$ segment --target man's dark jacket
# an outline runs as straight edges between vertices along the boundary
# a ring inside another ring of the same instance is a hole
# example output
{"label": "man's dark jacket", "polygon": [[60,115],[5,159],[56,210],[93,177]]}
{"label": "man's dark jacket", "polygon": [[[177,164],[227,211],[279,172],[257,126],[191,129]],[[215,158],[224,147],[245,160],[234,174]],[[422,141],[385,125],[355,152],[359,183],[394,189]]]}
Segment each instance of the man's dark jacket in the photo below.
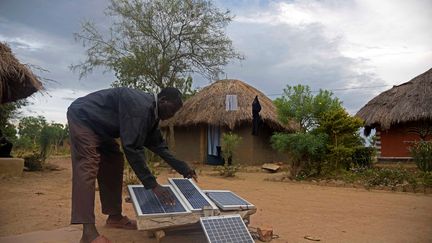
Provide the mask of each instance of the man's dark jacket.
{"label": "man's dark jacket", "polygon": [[158,125],[159,121],[157,114],[157,105],[154,94],[147,93],[129,88],[112,88],[95,92],[83,97],[79,98],[72,103],[67,110],[84,125],[89,127],[97,134],[104,138],[120,138],[124,152],[129,163],[139,179],[147,189],[155,187],[157,183],[155,178],[151,173],[145,161],[144,146],[157,154],[179,173],[183,175],[188,173],[190,169],[188,165],[184,162],[176,159],[169,151]]}

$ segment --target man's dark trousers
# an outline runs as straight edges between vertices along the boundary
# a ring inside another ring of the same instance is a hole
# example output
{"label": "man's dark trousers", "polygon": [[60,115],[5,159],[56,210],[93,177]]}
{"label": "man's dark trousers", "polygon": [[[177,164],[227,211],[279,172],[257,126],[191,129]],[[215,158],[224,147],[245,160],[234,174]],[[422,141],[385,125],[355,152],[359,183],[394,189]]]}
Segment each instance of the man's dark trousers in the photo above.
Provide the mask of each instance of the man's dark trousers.
{"label": "man's dark trousers", "polygon": [[97,178],[99,186],[100,197],[102,208],[102,213],[110,215],[122,214],[122,193],[123,173],[124,159],[117,142],[112,138],[103,138],[95,133],[92,129],[87,126],[72,112],[68,111],[67,115],[69,127],[71,144],[72,171],[72,211],[71,224],[95,224],[94,206],[95,202],[95,182]]}

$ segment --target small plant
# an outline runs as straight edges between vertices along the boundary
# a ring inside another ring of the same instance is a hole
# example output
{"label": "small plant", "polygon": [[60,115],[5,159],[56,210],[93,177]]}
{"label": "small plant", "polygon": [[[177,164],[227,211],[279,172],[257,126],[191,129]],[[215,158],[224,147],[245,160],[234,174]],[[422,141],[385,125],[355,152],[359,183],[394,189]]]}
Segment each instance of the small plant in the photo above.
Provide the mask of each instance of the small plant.
{"label": "small plant", "polygon": [[237,135],[230,132],[231,133],[224,133],[222,137],[222,153],[224,160],[224,165],[222,166],[218,166],[217,169],[219,171],[220,175],[227,177],[234,177],[236,173],[239,170],[240,166],[234,162],[234,151],[241,141],[241,137]]}
{"label": "small plant", "polygon": [[414,143],[414,145],[410,147],[410,151],[414,161],[419,169],[424,172],[431,172],[432,170],[432,141],[419,141]]}
{"label": "small plant", "polygon": [[30,171],[39,171],[43,170],[44,167],[45,157],[41,155],[41,153],[34,151],[30,154],[28,154],[23,156],[24,160],[24,166]]}
{"label": "small plant", "polygon": [[356,147],[352,156],[352,160],[355,166],[362,167],[370,168],[372,165],[373,157],[375,153],[375,148],[373,147]]}
{"label": "small plant", "polygon": [[364,176],[367,176],[366,183],[370,186],[395,186],[405,183],[403,182],[408,182],[411,184],[415,184],[415,178],[409,173],[405,170],[401,169],[394,169],[382,168],[384,169],[380,169],[368,170],[368,173]]}

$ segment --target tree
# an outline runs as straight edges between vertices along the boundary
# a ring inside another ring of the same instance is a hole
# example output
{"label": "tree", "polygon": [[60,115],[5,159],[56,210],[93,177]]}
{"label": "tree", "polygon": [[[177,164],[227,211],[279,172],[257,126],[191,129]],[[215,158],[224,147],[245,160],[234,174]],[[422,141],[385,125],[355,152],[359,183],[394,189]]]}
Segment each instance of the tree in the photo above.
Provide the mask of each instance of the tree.
{"label": "tree", "polygon": [[285,124],[289,121],[293,119],[300,124],[302,131],[310,131],[318,125],[318,119],[327,111],[341,107],[341,103],[337,98],[333,98],[331,91],[322,90],[314,97],[311,92],[309,86],[298,85],[296,86],[288,86],[284,89],[284,93],[282,97],[275,100],[274,103],[277,109],[278,119]]}
{"label": "tree", "polygon": [[224,12],[213,5],[211,1],[205,0],[112,0],[107,10],[107,15],[113,17],[115,23],[110,27],[108,37],[104,36],[94,23],[88,21],[83,23],[81,32],[75,34],[75,39],[82,42],[83,46],[87,48],[87,57],[83,62],[71,66],[72,70],[78,70],[81,78],[94,70],[95,67],[102,67],[106,70],[114,72],[117,79],[112,86],[123,86],[136,88],[148,91],[155,91],[168,86],[175,86],[184,92],[191,87],[192,80],[189,76],[193,73],[197,73],[212,79],[222,72],[222,66],[226,65],[230,59],[242,59],[241,55],[235,52],[231,40],[224,34],[224,28],[229,24],[233,17],[228,10]]}
{"label": "tree", "polygon": [[33,117],[29,116],[31,117],[26,117],[22,118],[19,122],[18,127],[20,138],[28,138],[32,143],[32,147],[37,147],[37,145],[39,141],[42,128],[47,124],[45,119],[43,116]]}
{"label": "tree", "polygon": [[287,151],[292,155],[293,159],[291,162],[291,176],[295,178],[303,171],[303,176],[320,175],[324,164],[332,170],[338,169],[340,165],[348,165],[356,148],[361,143],[358,131],[362,124],[360,119],[352,117],[345,111],[339,99],[334,97],[330,91],[322,90],[315,96],[313,96],[308,86],[299,85],[295,86],[287,86],[282,97],[275,100],[275,104],[277,108],[278,118],[285,123],[293,119],[299,123],[301,127],[301,131],[294,134],[278,133],[272,136],[271,141],[273,148],[282,151]]}
{"label": "tree", "polygon": [[330,137],[327,146],[329,152],[327,155],[327,161],[331,161],[331,163],[327,163],[330,171],[333,170],[339,169],[340,167],[348,169],[353,161],[352,158],[357,149],[362,145],[362,140],[359,133],[359,129],[363,126],[363,122],[360,118],[351,116],[342,108],[336,108],[338,109],[329,110],[320,117],[319,122],[319,127],[315,130],[320,133],[325,133]]}
{"label": "tree", "polygon": [[23,106],[24,106],[28,103],[24,100],[20,100],[20,101],[3,104],[0,105],[0,128],[5,136],[12,140],[16,139],[16,129],[15,124],[14,126],[10,121],[17,118],[19,114],[18,110]]}

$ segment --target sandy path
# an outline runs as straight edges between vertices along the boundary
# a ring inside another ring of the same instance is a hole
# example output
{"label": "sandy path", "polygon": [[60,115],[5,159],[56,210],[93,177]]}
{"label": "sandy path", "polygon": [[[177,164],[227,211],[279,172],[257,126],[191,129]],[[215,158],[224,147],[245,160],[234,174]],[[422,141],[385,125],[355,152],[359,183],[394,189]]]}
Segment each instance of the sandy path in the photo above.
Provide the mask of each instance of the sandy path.
{"label": "sandy path", "polygon": [[[201,173],[199,186],[203,189],[230,189],[258,206],[258,213],[252,216],[252,226],[265,225],[273,227],[275,233],[281,238],[272,242],[312,242],[304,239],[306,235],[320,238],[322,242],[432,242],[432,196],[422,194],[402,193],[378,191],[368,191],[363,189],[328,187],[303,184],[263,181],[269,174],[259,173],[239,173],[239,177],[234,179],[225,179],[208,175],[211,171],[205,170]],[[70,213],[70,159],[56,159],[51,162],[65,169],[60,171],[25,173],[22,179],[4,179],[0,181],[0,238],[0,242],[57,242],[53,239],[60,235],[68,240],[58,238],[58,242],[78,242],[80,233],[78,227],[69,227]],[[116,242],[156,242],[150,239],[142,232],[107,229],[102,227],[105,218],[100,212],[99,199],[96,203],[97,223],[101,232]],[[162,242],[200,242],[205,240],[200,232],[179,232],[167,236]],[[124,212],[131,217],[135,217],[131,204],[124,204]],[[168,173],[163,173],[159,177],[160,183],[165,183]]]}

